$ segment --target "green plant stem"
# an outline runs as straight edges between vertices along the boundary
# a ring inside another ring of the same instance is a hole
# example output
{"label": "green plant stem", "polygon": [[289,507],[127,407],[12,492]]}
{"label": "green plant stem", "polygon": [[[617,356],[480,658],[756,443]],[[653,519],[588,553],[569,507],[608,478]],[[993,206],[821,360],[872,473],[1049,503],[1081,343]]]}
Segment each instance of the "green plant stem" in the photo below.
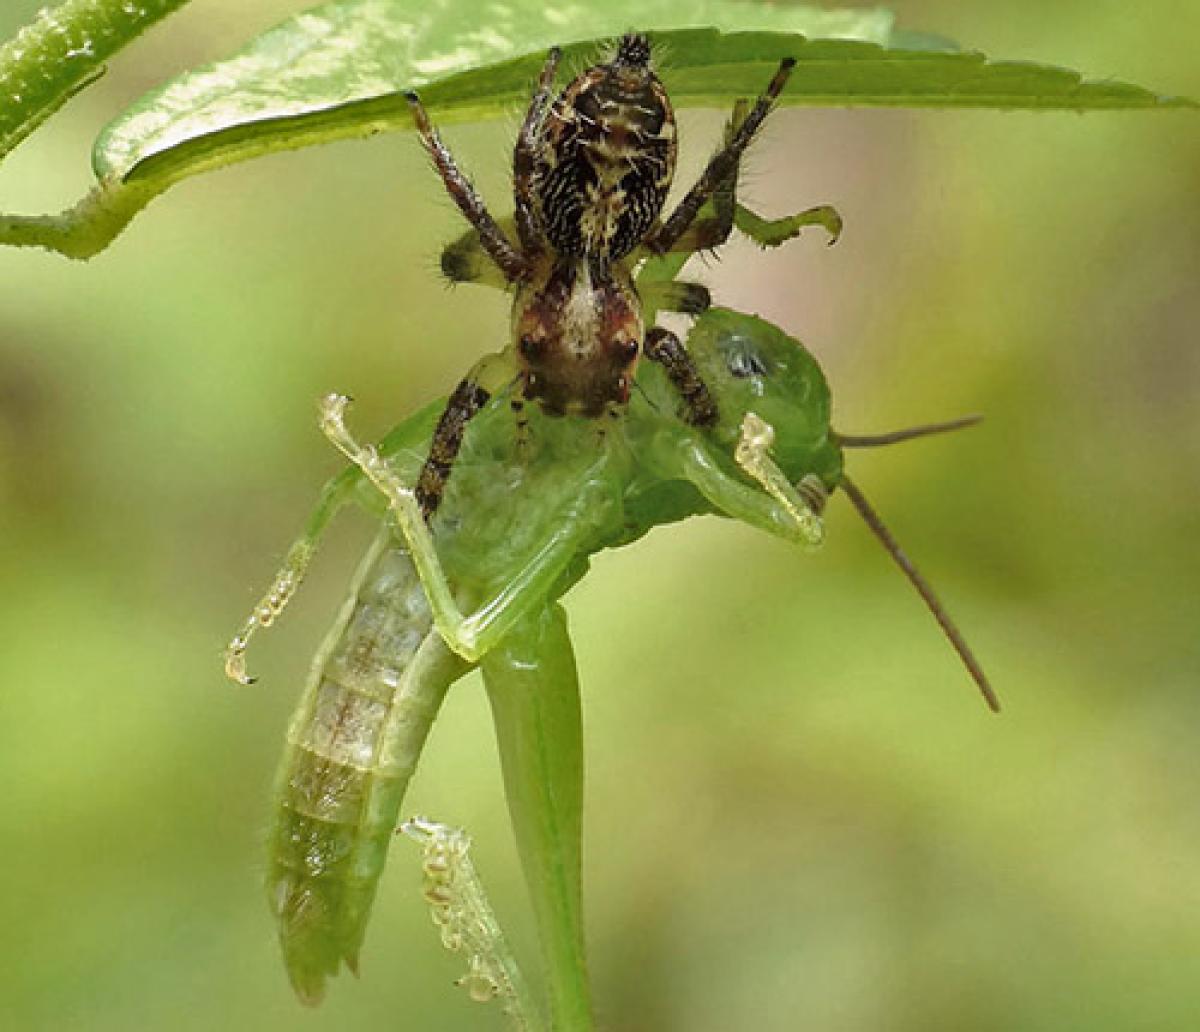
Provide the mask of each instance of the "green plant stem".
{"label": "green plant stem", "polygon": [[30,216],[0,214],[0,243],[21,246],[41,247],[73,259],[86,259],[105,249],[110,243],[157,193],[140,185],[130,186],[115,183],[96,186],[75,205],[59,214]]}
{"label": "green plant stem", "polygon": [[103,73],[103,62],[153,24],[185,4],[188,0],[67,0],[55,8],[42,10],[33,22],[0,47],[0,160],[76,93]]}
{"label": "green plant stem", "polygon": [[557,604],[528,617],[501,644],[485,656],[481,664],[493,712],[509,809],[540,938],[552,1028],[557,1032],[589,1032],[593,1028],[584,947],[581,881],[581,844],[583,791],[582,724],[577,671],[564,611]]}

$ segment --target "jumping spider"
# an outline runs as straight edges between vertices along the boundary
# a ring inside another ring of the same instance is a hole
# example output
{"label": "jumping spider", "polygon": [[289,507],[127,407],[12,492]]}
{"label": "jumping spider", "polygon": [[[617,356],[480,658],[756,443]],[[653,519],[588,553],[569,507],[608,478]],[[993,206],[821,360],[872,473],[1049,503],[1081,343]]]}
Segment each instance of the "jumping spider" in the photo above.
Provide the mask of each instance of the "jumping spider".
{"label": "jumping spider", "polygon": [[[668,218],[660,218],[677,163],[676,122],[671,102],[651,65],[651,46],[645,34],[627,34],[620,39],[612,60],[589,67],[552,98],[560,49],[550,50],[515,142],[513,182],[517,247],[491,215],[437,133],[416,93],[407,94],[418,132],[450,196],[474,229],[468,247],[479,247],[515,292],[511,329],[515,346],[504,353],[518,426],[523,429],[522,405],[535,400],[546,414],[594,418],[619,414],[627,405],[639,352],[661,365],[681,397],[684,418],[694,426],[712,426],[718,417],[715,401],[676,334],[656,326],[646,331],[632,273],[643,257],[713,248],[727,239],[733,223],[732,186],[742,156],[785,85],[795,61],[784,59],[762,95],[732,123],[724,144]],[[506,380],[497,380],[495,359],[478,364],[455,389],[438,424],[415,494],[427,521],[437,511],[468,422]],[[697,284],[675,284],[675,294],[662,305],[696,315],[709,305],[708,292]],[[468,278],[454,266],[468,256],[449,249],[442,265],[453,278]],[[713,217],[696,220],[703,206],[726,190],[729,196]]]}

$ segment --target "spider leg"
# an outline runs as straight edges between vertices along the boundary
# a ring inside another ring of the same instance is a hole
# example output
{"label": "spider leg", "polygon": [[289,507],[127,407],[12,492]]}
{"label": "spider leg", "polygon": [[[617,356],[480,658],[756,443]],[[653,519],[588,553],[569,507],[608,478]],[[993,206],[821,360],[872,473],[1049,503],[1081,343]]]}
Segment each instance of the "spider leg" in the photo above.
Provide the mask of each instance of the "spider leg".
{"label": "spider leg", "polygon": [[530,427],[528,415],[525,410],[526,402],[523,397],[515,396],[510,402],[510,408],[514,415],[515,437],[517,452],[523,457],[528,457],[530,446]]}
{"label": "spider leg", "polygon": [[[734,161],[730,173],[715,186],[710,197],[698,208],[693,221],[666,250],[673,253],[684,252],[689,254],[699,251],[714,249],[727,241],[735,223],[736,213],[736,195],[740,164],[740,157]],[[749,102],[745,99],[737,99],[725,127],[723,150],[731,145],[739,128],[744,122],[749,111]],[[657,250],[656,243],[652,237],[650,247]],[[711,214],[701,214],[708,210]]]}
{"label": "spider leg", "polygon": [[415,490],[415,497],[424,520],[428,522],[439,507],[455,461],[461,447],[467,424],[490,399],[491,394],[479,381],[477,369],[473,369],[457,386],[451,395],[434,431],[428,456],[421,469]]}
{"label": "spider leg", "polygon": [[684,419],[693,426],[708,427],[717,423],[718,413],[715,399],[700,375],[692,359],[677,336],[670,331],[660,327],[653,327],[646,336],[643,353],[651,360],[662,366],[667,376],[681,396],[684,404]]}
{"label": "spider leg", "polygon": [[645,306],[656,311],[665,310],[693,316],[698,316],[708,309],[712,302],[711,294],[707,287],[697,283],[671,280],[667,281],[650,282],[639,288],[639,293]]}
{"label": "spider leg", "polygon": [[496,221],[489,213],[483,201],[466,176],[458,167],[450,152],[431,123],[424,107],[415,91],[404,94],[410,106],[417,130],[450,196],[477,232],[483,248],[510,281],[520,280],[526,275],[528,268],[526,260],[513,246]]}
{"label": "spider leg", "polygon": [[785,58],[766,89],[743,120],[739,123],[724,147],[713,156],[699,179],[688,192],[671,215],[651,236],[647,242],[651,249],[661,254],[671,249],[692,224],[700,210],[713,194],[736,173],[739,161],[782,91],[795,63],[795,58]]}
{"label": "spider leg", "polygon": [[515,219],[519,239],[527,257],[540,254],[544,246],[535,211],[533,180],[541,126],[551,94],[555,75],[562,51],[554,46],[549,52],[535,88],[514,148],[514,179]]}
{"label": "spider leg", "polygon": [[[811,208],[797,214],[772,220],[761,217],[736,200],[736,191],[740,165],[739,160],[730,176],[717,187],[712,196],[713,215],[697,218],[670,249],[692,252],[714,249],[726,242],[734,226],[764,248],[775,247],[797,236],[803,227],[815,225],[825,228],[830,237],[829,245],[836,243],[843,229],[843,222],[838,212],[832,206],[824,205]],[[740,98],[735,105],[725,129],[725,147],[731,145],[749,110],[749,101]]]}

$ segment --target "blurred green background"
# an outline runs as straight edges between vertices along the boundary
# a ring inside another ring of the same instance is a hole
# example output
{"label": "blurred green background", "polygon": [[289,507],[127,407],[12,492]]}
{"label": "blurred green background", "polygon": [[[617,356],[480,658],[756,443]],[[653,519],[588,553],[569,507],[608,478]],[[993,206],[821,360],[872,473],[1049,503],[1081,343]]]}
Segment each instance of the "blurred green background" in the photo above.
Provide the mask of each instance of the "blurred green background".
{"label": "blurred green background", "polygon": [[[775,115],[750,160],[743,193],[768,215],[834,202],[849,227],[836,249],[815,233],[773,254],[738,246],[700,273],[722,303],[768,316],[808,342],[831,377],[838,427],[860,433],[983,410],[989,421],[967,434],[851,457],[851,470],[947,599],[1003,694],[1005,714],[989,717],[932,621],[843,500],[831,503],[828,547],[813,557],[723,520],[693,520],[601,558],[569,600],[584,682],[589,766],[586,859],[591,951],[601,1027],[614,1030],[1180,1030],[1200,1027],[1200,635],[1200,120],[1192,113],[1044,114],[786,110]],[[412,137],[383,137],[257,161],[182,184],[155,203],[110,250],[84,265],[39,252],[0,251],[0,1026],[15,1029],[501,1029],[502,1019],[449,985],[463,965],[440,949],[419,898],[416,850],[397,842],[357,981],[341,978],[320,1011],[303,1010],[287,989],[260,887],[261,845],[286,717],[371,526],[348,517],[292,612],[251,656],[261,684],[242,691],[223,680],[219,651],[267,582],[320,484],[339,464],[314,427],[314,398],[335,387],[358,398],[357,425],[375,433],[439,393],[506,333],[506,299],[481,289],[444,290],[435,272],[438,246],[461,228]],[[1189,0],[901,1],[901,24],[943,33],[997,56],[1045,60],[1200,98],[1200,7]],[[164,77],[227,52],[301,3],[200,0],[142,40],[0,169],[0,209],[57,211],[88,188],[88,143],[107,118]],[[405,808],[467,826],[502,918],[522,947],[531,941],[482,693],[473,679],[453,691]],[[499,209],[512,124],[447,133]],[[722,116],[688,111],[681,120],[687,169],[708,155]],[[0,37],[29,19],[37,2],[6,0]]]}

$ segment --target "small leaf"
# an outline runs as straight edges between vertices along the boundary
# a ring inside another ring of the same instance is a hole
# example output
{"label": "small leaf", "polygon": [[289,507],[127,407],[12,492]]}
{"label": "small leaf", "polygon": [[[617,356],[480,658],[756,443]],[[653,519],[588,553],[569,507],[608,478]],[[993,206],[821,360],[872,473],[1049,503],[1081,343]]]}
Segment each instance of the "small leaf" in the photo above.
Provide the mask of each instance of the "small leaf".
{"label": "small leaf", "polygon": [[299,14],[259,37],[238,55],[187,74],[143,98],[107,128],[97,142],[94,161],[98,176],[134,179],[163,174],[171,179],[269,151],[410,126],[409,115],[398,91],[418,87],[440,123],[501,117],[522,105],[549,45],[564,44],[567,68],[594,61],[603,42],[633,26],[653,32],[666,86],[678,106],[721,106],[740,96],[757,94],[782,56],[795,56],[799,62],[783,98],[783,104],[1090,109],[1195,105],[1120,82],[1086,83],[1073,71],[1028,63],[990,62],[980,53],[957,51],[941,38],[892,33],[892,16],[884,10],[825,11],[799,6],[764,6],[729,0],[699,0],[682,8],[675,0],[620,0],[600,6],[512,0],[480,6],[444,3],[431,11],[408,0],[347,0]]}

